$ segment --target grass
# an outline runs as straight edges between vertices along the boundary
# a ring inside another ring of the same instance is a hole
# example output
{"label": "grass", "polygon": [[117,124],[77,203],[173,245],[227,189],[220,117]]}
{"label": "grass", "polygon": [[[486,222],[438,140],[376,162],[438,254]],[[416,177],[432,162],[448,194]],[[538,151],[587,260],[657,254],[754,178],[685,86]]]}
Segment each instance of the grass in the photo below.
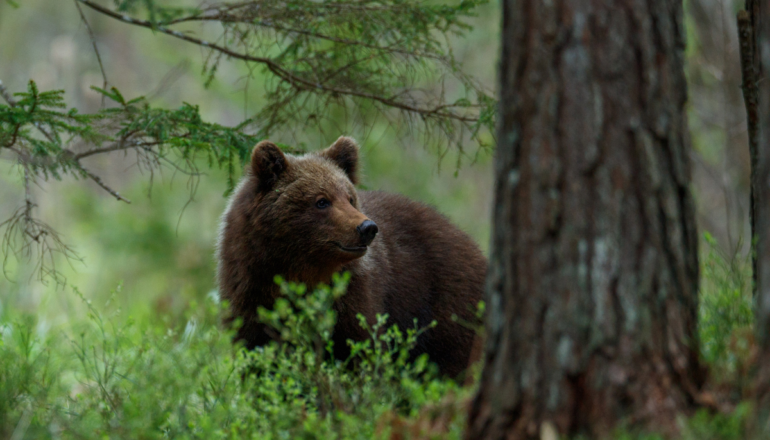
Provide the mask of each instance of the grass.
{"label": "grass", "polygon": [[[125,316],[116,298],[129,294],[118,289],[105,301],[93,304],[75,289],[71,290],[86,311],[58,327],[42,326],[33,315],[4,312],[0,327],[0,438],[18,439],[191,438],[212,439],[461,438],[468,401],[474,390],[438,377],[435,369],[424,357],[409,363],[408,353],[421,329],[385,328],[385,316],[370,329],[371,339],[353,345],[351,358],[343,362],[331,359],[331,332],[336,318],[330,304],[343,293],[348,279],[339,276],[333,286],[309,292],[302,286],[282,282],[284,297],[272,311],[261,311],[262,319],[276,329],[287,343],[249,352],[231,344],[231,335],[219,325],[224,306],[211,298],[188,305],[181,318],[148,312],[137,316]],[[712,385],[737,388],[739,402],[750,360],[752,319],[747,260],[722,254],[707,235],[703,259],[699,332],[704,363],[710,368]],[[713,414],[704,410],[682,421],[682,439],[730,440],[743,438],[743,430],[751,407],[741,403],[729,414]],[[661,438],[657,436],[618,432],[617,440]]]}

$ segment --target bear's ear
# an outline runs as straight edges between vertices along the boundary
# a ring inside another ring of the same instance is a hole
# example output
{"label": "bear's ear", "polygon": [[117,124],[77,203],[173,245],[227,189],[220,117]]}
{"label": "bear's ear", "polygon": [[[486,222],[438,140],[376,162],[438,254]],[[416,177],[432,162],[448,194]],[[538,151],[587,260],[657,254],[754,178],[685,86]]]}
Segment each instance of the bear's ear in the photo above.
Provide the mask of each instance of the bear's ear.
{"label": "bear's ear", "polygon": [[285,156],[278,146],[267,140],[259,142],[254,148],[251,157],[251,166],[253,175],[258,179],[258,190],[265,192],[271,190],[278,180],[288,167],[288,162]]}
{"label": "bear's ear", "polygon": [[349,137],[341,136],[336,140],[334,144],[320,153],[321,156],[330,160],[340,167],[347,175],[353,184],[358,184],[358,155],[359,147],[355,140]]}

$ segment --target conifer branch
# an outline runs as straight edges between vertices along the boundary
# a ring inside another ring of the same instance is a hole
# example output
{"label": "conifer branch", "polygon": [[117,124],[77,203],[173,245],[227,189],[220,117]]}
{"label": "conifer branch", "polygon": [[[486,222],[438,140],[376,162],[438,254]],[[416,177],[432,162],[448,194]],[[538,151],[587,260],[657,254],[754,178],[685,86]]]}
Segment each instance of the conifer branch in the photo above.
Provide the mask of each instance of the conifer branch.
{"label": "conifer branch", "polygon": [[255,25],[281,32],[306,36],[313,38],[351,46],[358,46],[379,51],[401,54],[410,57],[432,59],[447,63],[451,63],[449,59],[435,54],[421,51],[411,51],[400,49],[397,42],[384,46],[370,44],[360,41],[343,38],[339,38],[322,33],[278,25],[267,21],[240,17],[227,10],[211,15],[195,15],[167,21],[167,25],[192,22],[208,22],[237,23]]}
{"label": "conifer branch", "polygon": [[443,104],[432,107],[420,107],[394,98],[361,91],[350,88],[342,88],[322,82],[315,82],[295,74],[271,58],[255,56],[234,51],[224,46],[197,38],[149,21],[134,18],[118,13],[87,0],[75,0],[100,13],[122,22],[154,30],[197,45],[219,52],[232,58],[265,65],[271,72],[294,88],[303,91],[317,91],[342,96],[347,96],[375,101],[386,106],[418,115],[422,118],[450,119],[465,123],[474,123],[479,121],[479,117],[474,115],[470,116],[452,111],[457,108],[481,108],[483,104]]}

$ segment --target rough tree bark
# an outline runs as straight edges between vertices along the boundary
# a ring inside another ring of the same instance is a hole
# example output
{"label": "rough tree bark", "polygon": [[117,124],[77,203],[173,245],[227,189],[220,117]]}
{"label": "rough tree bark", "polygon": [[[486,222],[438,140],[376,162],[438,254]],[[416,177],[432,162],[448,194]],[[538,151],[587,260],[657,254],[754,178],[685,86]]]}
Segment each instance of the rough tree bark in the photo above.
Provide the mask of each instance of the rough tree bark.
{"label": "rough tree bark", "polygon": [[690,171],[685,113],[686,85],[683,70],[684,35],[681,0],[504,0],[500,82],[501,90],[492,245],[487,292],[487,345],[480,389],[471,409],[467,439],[538,439],[547,432],[572,435],[582,433],[601,439],[620,422],[671,432],[676,430],[675,416],[694,407],[704,376],[698,362],[696,323],[698,275],[697,244],[693,202],[689,191]]}
{"label": "rough tree bark", "polygon": [[[742,35],[742,56],[746,50],[749,56],[743,56],[744,88],[752,88],[755,95],[753,99],[745,93],[750,127],[752,115],[751,104],[755,105],[754,116],[756,122],[754,146],[756,159],[752,160],[753,170],[752,212],[754,216],[752,220],[752,237],[755,244],[755,262],[754,271],[756,306],[755,311],[757,340],[759,351],[757,367],[757,402],[759,438],[766,438],[770,431],[770,82],[766,76],[770,69],[770,8],[766,2],[758,0],[747,0],[746,7],[748,14],[739,14],[739,27],[743,21],[743,27],[749,26],[749,50],[744,49],[744,35]],[[754,85],[750,82],[752,76],[755,80]]]}

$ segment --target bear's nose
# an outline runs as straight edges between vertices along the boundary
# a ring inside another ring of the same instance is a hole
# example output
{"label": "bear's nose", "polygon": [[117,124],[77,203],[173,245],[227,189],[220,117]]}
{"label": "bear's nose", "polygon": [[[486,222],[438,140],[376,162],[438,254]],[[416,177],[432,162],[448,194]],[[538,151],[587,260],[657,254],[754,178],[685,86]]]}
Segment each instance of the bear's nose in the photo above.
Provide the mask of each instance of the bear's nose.
{"label": "bear's nose", "polygon": [[373,221],[369,220],[365,220],[356,228],[361,238],[363,246],[368,246],[373,240],[378,232],[378,227]]}

